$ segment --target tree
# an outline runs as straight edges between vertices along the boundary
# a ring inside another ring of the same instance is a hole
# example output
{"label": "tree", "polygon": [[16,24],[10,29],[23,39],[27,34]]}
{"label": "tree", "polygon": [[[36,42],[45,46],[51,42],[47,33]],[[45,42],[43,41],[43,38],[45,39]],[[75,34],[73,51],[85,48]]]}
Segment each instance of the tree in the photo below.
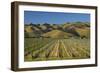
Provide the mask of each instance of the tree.
{"label": "tree", "polygon": [[33,25],[32,21],[30,24],[31,25]]}

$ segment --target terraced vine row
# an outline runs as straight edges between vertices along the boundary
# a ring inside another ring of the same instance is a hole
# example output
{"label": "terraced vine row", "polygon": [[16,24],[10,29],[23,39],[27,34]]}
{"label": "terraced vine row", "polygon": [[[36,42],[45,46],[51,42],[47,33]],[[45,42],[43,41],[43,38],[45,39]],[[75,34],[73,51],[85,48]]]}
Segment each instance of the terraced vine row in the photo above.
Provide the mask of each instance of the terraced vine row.
{"label": "terraced vine row", "polygon": [[90,47],[89,40],[87,39],[51,39],[47,38],[49,39],[41,39],[43,40],[37,39],[30,39],[31,43],[27,43],[29,44],[25,43],[28,45],[25,45],[25,56],[24,54],[25,58],[25,61],[34,61],[49,60],[57,60],[61,59],[59,60],[64,59],[80,59],[89,58],[90,56]]}

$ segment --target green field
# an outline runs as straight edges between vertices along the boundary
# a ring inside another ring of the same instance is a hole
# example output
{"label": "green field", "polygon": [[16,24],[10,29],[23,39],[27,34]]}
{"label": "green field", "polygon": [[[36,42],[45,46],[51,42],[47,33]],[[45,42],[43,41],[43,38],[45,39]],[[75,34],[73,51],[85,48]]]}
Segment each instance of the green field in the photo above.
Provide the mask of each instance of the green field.
{"label": "green field", "polygon": [[60,60],[75,59],[83,59],[90,58],[90,39],[83,38],[85,39],[77,38],[70,38],[66,39],[65,37],[65,39],[51,38],[25,38],[24,47],[25,48],[24,51],[24,61],[39,61],[54,60]]}

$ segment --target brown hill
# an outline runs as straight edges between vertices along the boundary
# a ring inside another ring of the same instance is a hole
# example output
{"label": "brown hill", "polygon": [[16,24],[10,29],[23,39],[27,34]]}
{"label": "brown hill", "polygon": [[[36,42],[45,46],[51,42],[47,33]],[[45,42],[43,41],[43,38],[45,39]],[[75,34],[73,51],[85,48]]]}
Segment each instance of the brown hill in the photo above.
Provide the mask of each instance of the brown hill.
{"label": "brown hill", "polygon": [[67,33],[63,31],[57,30],[53,30],[51,31],[46,33],[41,36],[45,37],[56,38],[69,38],[67,37],[73,36],[69,33]]}

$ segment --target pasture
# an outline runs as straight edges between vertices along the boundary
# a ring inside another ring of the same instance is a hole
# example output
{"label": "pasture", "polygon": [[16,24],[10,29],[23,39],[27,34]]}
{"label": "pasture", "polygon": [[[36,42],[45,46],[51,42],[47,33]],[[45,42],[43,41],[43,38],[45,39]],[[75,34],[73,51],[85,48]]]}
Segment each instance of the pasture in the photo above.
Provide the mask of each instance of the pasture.
{"label": "pasture", "polygon": [[86,39],[85,37],[84,39],[78,38],[74,38],[62,39],[58,38],[60,39],[56,38],[58,39],[54,38],[25,38],[24,43],[24,61],[40,61],[55,60],[66,60],[71,59],[69,60],[74,59],[85,59],[90,58],[90,39]]}

